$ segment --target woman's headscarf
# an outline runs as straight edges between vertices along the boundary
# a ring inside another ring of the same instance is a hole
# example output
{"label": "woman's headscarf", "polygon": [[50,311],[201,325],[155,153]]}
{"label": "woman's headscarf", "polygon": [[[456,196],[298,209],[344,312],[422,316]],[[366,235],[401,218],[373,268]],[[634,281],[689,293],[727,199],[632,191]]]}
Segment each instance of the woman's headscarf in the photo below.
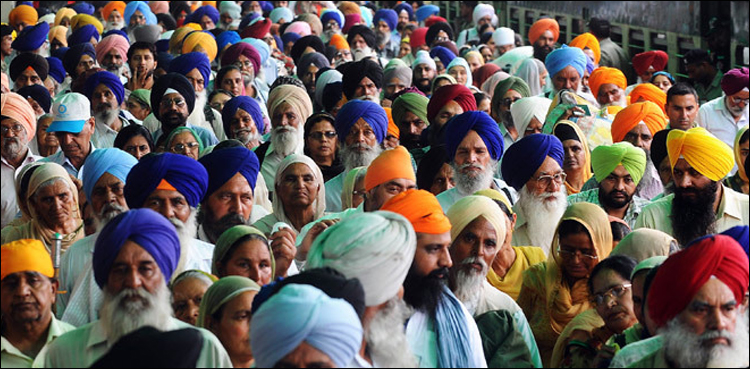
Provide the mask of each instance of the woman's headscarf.
{"label": "woman's headscarf", "polygon": [[[583,181],[586,182],[592,177],[591,162],[591,152],[585,135],[577,124],[568,120],[562,120],[555,124],[553,130],[553,134],[560,139],[561,142],[571,139],[581,142],[585,156],[584,163],[580,163],[583,169]],[[569,195],[578,193],[581,191],[574,189],[566,180],[565,185]]]}
{"label": "woman's headscarf", "polygon": [[349,171],[344,180],[343,187],[341,194],[342,204],[342,209],[345,210],[353,207],[353,194],[354,188],[358,179],[364,179],[368,167],[364,166],[362,167],[357,167]]}
{"label": "woman's headscarf", "polygon": [[220,263],[226,258],[227,254],[238,241],[248,236],[253,235],[258,236],[265,240],[269,251],[271,263],[271,270],[272,279],[275,274],[275,259],[273,255],[273,251],[265,235],[259,230],[253,227],[244,225],[238,225],[229,229],[222,234],[217,241],[214,249],[211,266],[211,274],[218,276],[219,274],[218,263]]}
{"label": "woman's headscarf", "polygon": [[456,66],[463,67],[465,71],[467,76],[467,81],[463,84],[467,87],[472,88],[473,84],[472,72],[468,63],[465,59],[460,57],[455,57],[446,68],[446,73],[449,73],[450,69]]}
{"label": "woman's headscarf", "polygon": [[523,60],[518,66],[516,71],[512,74],[519,78],[520,78],[526,82],[529,88],[531,96],[540,96],[543,92],[540,76],[546,73],[546,68],[543,62],[535,58],[531,57]]}
{"label": "woman's headscarf", "polygon": [[174,129],[167,138],[165,142],[165,150],[168,151],[174,138],[181,133],[188,131],[190,132],[199,144],[199,153],[198,157],[201,157],[204,151],[204,147],[201,139],[198,135],[196,131],[191,128],[187,127],[179,127]]}
{"label": "woman's headscarf", "polygon": [[203,296],[200,304],[199,315],[197,321],[197,326],[203,328],[207,328],[206,323],[206,317],[214,314],[226,304],[243,293],[252,291],[259,292],[261,288],[258,284],[249,278],[238,276],[227,276],[216,281],[208,288]]}
{"label": "woman's headscarf", "polygon": [[[301,163],[309,167],[313,174],[318,186],[318,191],[312,204],[314,215],[316,220],[324,215],[326,204],[324,177],[319,167],[312,159],[307,156],[299,154],[293,154],[288,156],[280,163],[276,172],[274,184],[278,184],[282,183],[282,176],[285,170],[294,164]],[[286,215],[283,204],[278,195],[279,191],[274,190],[272,197],[273,209],[273,213],[279,222],[283,222],[292,225],[291,221]]]}
{"label": "woman's headscarf", "polygon": [[612,251],[610,255],[625,255],[634,258],[638,263],[654,256],[669,256],[673,243],[676,247],[677,242],[673,237],[661,231],[645,228],[641,228],[633,231],[624,237]]}

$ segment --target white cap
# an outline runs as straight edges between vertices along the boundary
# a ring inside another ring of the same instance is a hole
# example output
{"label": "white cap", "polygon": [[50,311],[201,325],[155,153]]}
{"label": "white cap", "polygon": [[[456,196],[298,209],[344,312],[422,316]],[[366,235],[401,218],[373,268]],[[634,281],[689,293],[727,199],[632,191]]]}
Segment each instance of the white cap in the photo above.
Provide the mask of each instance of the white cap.
{"label": "white cap", "polygon": [[87,97],[79,93],[67,93],[56,99],[52,107],[51,111],[53,115],[53,121],[46,132],[65,132],[78,133],[82,131],[85,124],[91,117],[90,101]]}
{"label": "white cap", "polygon": [[515,43],[515,33],[512,29],[504,27],[496,29],[492,36],[496,46],[500,46],[507,45]]}

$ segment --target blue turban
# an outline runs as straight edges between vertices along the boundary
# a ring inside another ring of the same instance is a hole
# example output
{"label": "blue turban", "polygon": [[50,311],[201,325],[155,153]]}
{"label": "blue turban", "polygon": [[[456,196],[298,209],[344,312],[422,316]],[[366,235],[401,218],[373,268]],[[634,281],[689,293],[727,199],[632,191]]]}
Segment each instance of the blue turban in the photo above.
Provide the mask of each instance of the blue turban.
{"label": "blue turban", "polygon": [[[288,23],[292,23],[294,16],[290,8],[284,7],[279,7],[272,10],[269,16],[273,23],[278,23],[280,19],[284,19]],[[324,25],[327,22],[323,21]]]}
{"label": "blue turban", "polygon": [[223,31],[216,39],[217,44],[219,53],[228,45],[233,45],[241,40],[240,35],[235,31]]}
{"label": "blue turban", "polygon": [[135,157],[122,150],[115,148],[105,148],[92,151],[86,160],[86,165],[82,175],[83,186],[84,192],[88,200],[91,201],[94,187],[103,174],[108,173],[119,179],[125,185],[129,171],[139,162]]}
{"label": "blue turban", "polygon": [[586,71],[590,74],[592,73],[595,68],[595,66],[594,62],[591,58],[587,56],[587,60]]}
{"label": "blue turban", "polygon": [[259,1],[259,5],[260,5],[263,12],[264,13],[270,13],[274,8],[272,2],[268,1]]}
{"label": "blue turban", "polygon": [[285,286],[276,294],[270,298],[253,314],[250,335],[252,350],[258,367],[269,368],[273,367],[283,358],[304,342],[327,355],[337,367],[344,367],[350,364],[361,347],[363,332],[360,320],[352,305],[345,300],[332,298],[313,286],[300,284],[290,284]]}
{"label": "blue turban", "polygon": [[418,7],[415,13],[418,22],[421,22],[425,20],[429,17],[433,15],[438,15],[440,10],[438,6],[434,5],[425,5]]}
{"label": "blue turban", "polygon": [[415,21],[415,16],[413,8],[411,5],[405,2],[401,2],[403,3],[398,4],[394,9],[398,16],[399,15],[400,15],[403,10],[406,10],[409,16],[409,20],[411,21]]}
{"label": "blue turban", "polygon": [[174,58],[174,56],[168,52],[158,52],[156,56],[157,66],[157,67],[166,71],[169,70],[170,65],[172,61]]}
{"label": "blue turban", "polygon": [[221,111],[224,130],[228,135],[230,131],[231,122],[238,109],[241,109],[250,114],[257,128],[259,134],[264,133],[264,122],[260,104],[254,99],[247,96],[238,96],[228,100]]}
{"label": "blue turban", "polygon": [[208,189],[206,193],[207,198],[220,188],[233,177],[237,173],[241,174],[248,182],[254,194],[258,175],[260,168],[259,160],[254,152],[244,147],[233,147],[229,148],[216,150],[200,159],[200,164],[202,164],[208,172],[209,176]]}
{"label": "blue turban", "polygon": [[498,161],[502,155],[504,150],[504,140],[497,124],[489,115],[484,112],[476,111],[469,111],[453,117],[446,125],[445,130],[445,142],[449,160],[453,161],[457,149],[470,130],[475,131],[483,140],[492,159]]}
{"label": "blue turban", "polygon": [[[271,54],[270,46],[264,41],[260,39],[252,38],[246,38],[241,40],[241,41],[249,44],[255,48],[258,53],[260,58],[261,69],[263,64],[267,61]],[[256,74],[258,73],[256,70]]]}
{"label": "blue turban", "polygon": [[136,11],[140,11],[144,16],[146,20],[146,24],[154,25],[157,24],[157,20],[155,15],[154,15],[149,7],[146,2],[140,1],[134,1],[127,4],[125,9],[123,18],[125,23],[125,27],[129,26],[131,18]]}
{"label": "blue turban", "polygon": [[286,33],[281,36],[281,38],[284,44],[288,43],[290,42],[295,43],[302,37],[298,34],[294,33]]}
{"label": "blue turban", "polygon": [[122,36],[129,42],[130,42],[129,38],[127,33],[122,30],[118,29],[113,29],[104,33],[101,38],[103,39],[107,37],[108,36],[115,34]]}
{"label": "blue turban", "polygon": [[519,192],[541,166],[548,156],[555,160],[562,169],[564,158],[564,152],[562,143],[557,137],[546,134],[535,134],[523,138],[510,146],[504,155],[501,168],[503,179],[515,189]]}
{"label": "blue turban", "polygon": [[168,52],[169,50],[169,39],[159,39],[161,40],[157,40],[154,44],[156,48],[157,53],[162,52]]}
{"label": "blue turban", "polygon": [[94,37],[98,41],[100,40],[100,36],[95,26],[91,24],[86,25],[72,32],[72,33],[68,38],[68,45],[71,46],[78,44],[91,42],[91,38]]}
{"label": "blue turban", "polygon": [[337,11],[333,10],[329,10],[331,11],[327,11],[321,16],[321,21],[324,27],[331,21],[329,20],[335,20],[339,26],[339,28],[343,28],[344,23],[344,19],[342,16],[342,14]]}
{"label": "blue turban", "polygon": [[125,242],[129,240],[137,244],[149,253],[154,259],[163,274],[165,284],[169,282],[178,264],[181,252],[180,243],[175,227],[165,217],[150,209],[141,209],[131,210],[119,215],[109,222],[102,230],[96,240],[93,258],[94,277],[97,284],[102,289],[106,286],[112,266]]}
{"label": "blue turban", "polygon": [[398,24],[398,15],[394,9],[381,9],[376,12],[374,16],[373,22],[376,27],[382,19],[389,27],[391,31],[395,31]]}
{"label": "blue turban", "polygon": [[733,238],[741,245],[747,255],[749,253],[750,231],[750,227],[746,225],[742,226],[736,226],[729,229],[721,233],[721,234],[729,236]]}
{"label": "blue turban", "polygon": [[95,7],[93,5],[86,2],[79,2],[72,6],[72,9],[76,11],[77,14],[82,14],[93,15],[95,11]]}
{"label": "blue turban", "polygon": [[69,49],[65,54],[63,61],[63,65],[67,73],[74,79],[78,77],[75,73],[80,60],[83,55],[89,55],[92,59],[96,60],[96,53],[93,44],[89,43],[83,43],[70,47]]}
{"label": "blue turban", "polygon": [[434,58],[438,57],[443,64],[446,69],[450,63],[457,57],[451,50],[445,47],[441,46],[436,46],[431,49],[430,53],[430,57]]}
{"label": "blue turban", "polygon": [[281,38],[277,35],[273,35],[274,39],[276,43],[276,47],[277,47],[279,51],[284,52],[284,45]]}
{"label": "blue turban", "polygon": [[190,23],[194,23],[201,24],[201,20],[203,16],[208,16],[215,24],[219,24],[220,15],[218,10],[214,7],[209,5],[205,5],[198,8],[185,20],[185,24]]}
{"label": "blue turban", "polygon": [[95,90],[101,83],[108,87],[116,98],[119,105],[121,105],[124,100],[124,87],[118,76],[108,71],[100,71],[95,73],[87,79],[84,88],[84,93],[91,101]]}
{"label": "blue turban", "polygon": [[124,193],[127,204],[132,209],[144,207],[147,198],[153,193],[163,180],[167,182],[184,196],[191,207],[197,207],[205,194],[208,184],[208,174],[202,165],[190,157],[169,153],[146,155],[133,167],[128,175]]}
{"label": "blue turban", "polygon": [[11,44],[12,48],[21,52],[33,51],[39,49],[47,39],[50,28],[48,22],[42,22],[36,25],[25,27]]}
{"label": "blue turban", "polygon": [[348,135],[350,130],[360,118],[364,119],[370,126],[373,130],[376,136],[378,143],[382,143],[386,135],[388,124],[388,118],[383,108],[379,105],[371,101],[361,100],[351,100],[342,106],[337,115],[335,121],[335,128],[339,138],[343,143]]}
{"label": "blue turban", "polygon": [[204,53],[198,52],[190,52],[174,58],[170,63],[168,69],[170,73],[178,73],[185,76],[196,67],[204,79],[204,88],[208,86],[211,73],[211,68],[209,59]]}
{"label": "blue turban", "polygon": [[32,85],[23,87],[16,92],[24,98],[31,98],[38,103],[45,113],[49,113],[51,105],[51,98],[49,92],[45,86],[37,84]]}
{"label": "blue turban", "polygon": [[62,62],[67,52],[70,48],[68,47],[60,47],[51,53],[51,57],[52,57],[56,58]]}
{"label": "blue turban", "polygon": [[575,47],[569,47],[564,44],[561,48],[553,50],[547,57],[545,63],[547,69],[550,77],[554,77],[560,71],[569,66],[574,67],[582,79],[586,69],[588,57],[583,53],[582,49]]}

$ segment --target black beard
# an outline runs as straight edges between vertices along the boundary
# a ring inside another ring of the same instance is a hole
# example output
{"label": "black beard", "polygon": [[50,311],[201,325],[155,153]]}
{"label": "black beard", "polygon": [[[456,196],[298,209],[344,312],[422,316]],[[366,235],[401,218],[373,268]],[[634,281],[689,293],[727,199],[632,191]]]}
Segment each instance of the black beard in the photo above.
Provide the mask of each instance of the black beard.
{"label": "black beard", "polygon": [[[605,194],[601,188],[599,190],[599,200],[602,205],[606,208],[611,209],[621,209],[629,205],[632,199],[632,196],[623,191],[613,190],[608,194]],[[615,194],[616,192],[620,192],[626,196],[626,199],[623,201],[614,200],[611,196]]]}
{"label": "black beard", "polygon": [[[419,79],[421,80],[417,80],[414,84],[420,91],[426,94],[430,94],[431,90],[431,80],[427,79]],[[426,83],[422,82],[426,81]]]}
{"label": "black beard", "polygon": [[[514,126],[514,123],[512,115],[510,111],[510,110],[506,111],[502,111],[501,114],[501,118],[502,122],[506,128],[507,129],[508,129]],[[519,137],[521,134],[521,132],[519,132]]]}
{"label": "black beard", "polygon": [[534,45],[533,48],[533,54],[534,58],[541,60],[539,61],[545,62],[546,60],[547,55],[553,51],[552,47],[546,46],[538,46]]}
{"label": "black beard", "polygon": [[400,141],[401,145],[407,148],[407,150],[411,150],[422,147],[420,135],[413,135],[410,133],[402,133]]}
{"label": "black beard", "polygon": [[229,213],[220,219],[216,220],[214,215],[208,206],[201,206],[201,210],[199,211],[197,219],[199,224],[201,225],[206,235],[212,243],[216,243],[219,237],[227,230],[237,225],[247,225],[248,222],[244,219],[242,215],[234,213]]}
{"label": "black beard", "polygon": [[[675,187],[674,191],[675,195],[673,200],[671,217],[673,228],[673,234],[676,239],[683,247],[693,240],[706,235],[714,233],[715,219],[716,215],[713,209],[715,200],[715,196],[718,186],[718,182],[712,182],[705,189],[685,188]],[[684,196],[688,193],[693,193],[697,195],[694,200],[689,199]]]}
{"label": "black beard", "polygon": [[415,309],[427,313],[433,317],[438,304],[442,296],[444,286],[447,281],[450,271],[446,268],[441,268],[434,270],[426,276],[419,276],[412,266],[404,282],[404,301]]}

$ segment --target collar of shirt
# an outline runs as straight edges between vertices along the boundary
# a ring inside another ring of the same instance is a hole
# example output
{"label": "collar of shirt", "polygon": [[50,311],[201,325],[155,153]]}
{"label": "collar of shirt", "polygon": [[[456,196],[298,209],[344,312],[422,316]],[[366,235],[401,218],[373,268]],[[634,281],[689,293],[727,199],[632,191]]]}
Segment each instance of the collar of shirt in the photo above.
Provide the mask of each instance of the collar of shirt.
{"label": "collar of shirt", "polygon": [[15,168],[7,161],[5,157],[1,157],[0,160],[2,164],[16,171],[21,168],[28,164],[32,163],[42,158],[38,156],[33,154],[31,149],[27,147],[27,151],[26,155],[21,164],[18,168]]}
{"label": "collar of shirt", "polygon": [[[47,344],[65,333],[74,329],[74,327],[60,321],[55,318],[54,314],[52,314],[47,336],[46,343]],[[29,357],[14,346],[3,335],[0,345],[0,351],[31,361],[36,359]]]}
{"label": "collar of shirt", "polygon": [[719,206],[717,214],[717,219],[723,218],[724,216],[728,216],[739,220],[743,219],[742,210],[740,206],[741,196],[747,196],[739,193],[723,185],[722,184],[723,190],[722,197]]}

